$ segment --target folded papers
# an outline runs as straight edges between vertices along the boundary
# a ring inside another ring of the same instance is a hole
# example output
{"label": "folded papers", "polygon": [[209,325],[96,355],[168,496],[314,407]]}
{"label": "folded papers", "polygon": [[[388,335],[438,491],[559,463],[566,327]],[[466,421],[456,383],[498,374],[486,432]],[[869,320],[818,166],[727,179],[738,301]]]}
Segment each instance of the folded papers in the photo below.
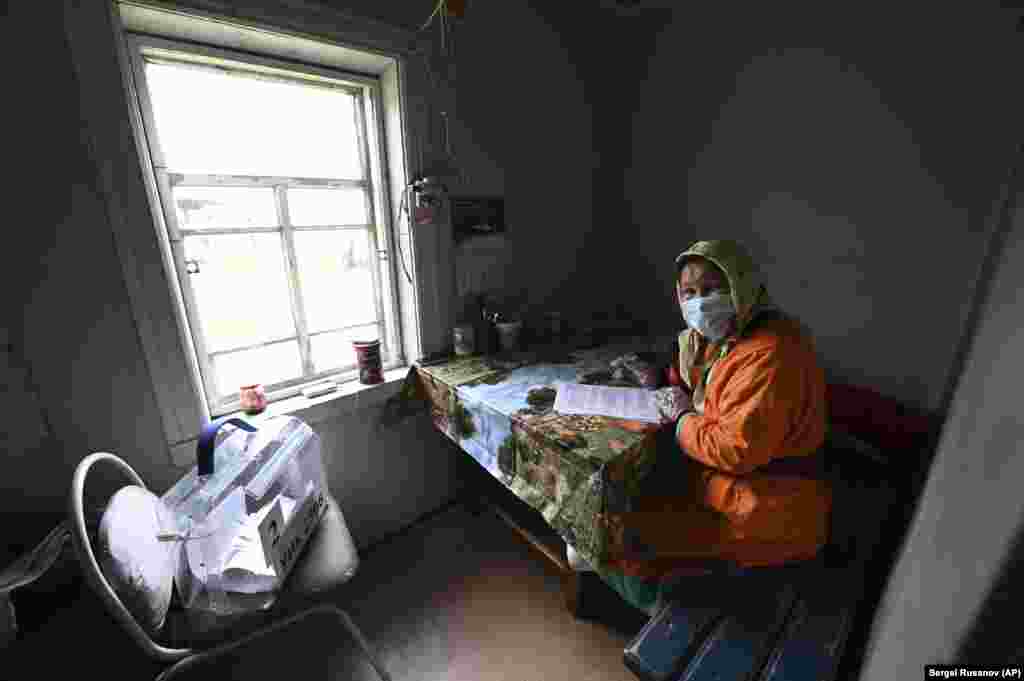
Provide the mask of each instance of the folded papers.
{"label": "folded papers", "polygon": [[[219,590],[238,593],[260,593],[274,590],[278,577],[273,567],[267,564],[258,528],[263,518],[275,505],[273,500],[251,516],[245,512],[245,490],[240,487],[232,491],[208,516],[204,523],[196,527],[185,543],[189,569],[197,580],[211,586],[217,581]],[[279,500],[286,526],[296,506],[296,500],[282,494],[274,500]]]}
{"label": "folded papers", "polygon": [[[272,501],[256,513],[248,516],[241,529],[233,540],[224,561],[223,577],[224,590],[241,593],[260,593],[273,589],[276,584],[277,575],[272,565],[267,564],[259,531],[260,522],[275,505]],[[292,498],[278,494],[285,525],[289,523],[297,502]]]}

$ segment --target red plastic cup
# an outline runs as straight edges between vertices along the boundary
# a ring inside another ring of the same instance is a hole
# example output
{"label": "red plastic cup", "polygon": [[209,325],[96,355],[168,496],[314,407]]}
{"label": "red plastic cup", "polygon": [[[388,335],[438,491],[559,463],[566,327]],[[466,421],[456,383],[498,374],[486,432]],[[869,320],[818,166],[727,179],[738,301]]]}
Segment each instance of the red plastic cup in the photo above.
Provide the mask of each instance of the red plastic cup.
{"label": "red plastic cup", "polygon": [[383,383],[382,365],[379,339],[370,341],[353,341],[353,346],[356,352],[360,383],[368,385]]}

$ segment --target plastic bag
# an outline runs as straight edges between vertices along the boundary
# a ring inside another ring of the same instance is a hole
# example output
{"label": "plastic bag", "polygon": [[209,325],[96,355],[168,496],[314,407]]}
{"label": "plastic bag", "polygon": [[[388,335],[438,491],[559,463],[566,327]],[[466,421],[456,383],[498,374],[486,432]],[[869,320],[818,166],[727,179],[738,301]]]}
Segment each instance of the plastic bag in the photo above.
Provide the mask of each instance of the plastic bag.
{"label": "plastic bag", "polygon": [[641,387],[650,388],[655,388],[659,385],[660,376],[656,365],[642,358],[636,353],[631,353],[614,359],[610,364],[613,379],[632,381]]}
{"label": "plastic bag", "polygon": [[180,542],[175,581],[181,600],[198,631],[213,629],[246,612],[269,608],[309,537],[316,528],[325,509],[327,489],[319,437],[307,424],[291,416],[268,419],[258,430],[240,419],[223,419],[210,424],[200,438],[197,465],[161,498],[175,517],[176,533],[164,539]]}

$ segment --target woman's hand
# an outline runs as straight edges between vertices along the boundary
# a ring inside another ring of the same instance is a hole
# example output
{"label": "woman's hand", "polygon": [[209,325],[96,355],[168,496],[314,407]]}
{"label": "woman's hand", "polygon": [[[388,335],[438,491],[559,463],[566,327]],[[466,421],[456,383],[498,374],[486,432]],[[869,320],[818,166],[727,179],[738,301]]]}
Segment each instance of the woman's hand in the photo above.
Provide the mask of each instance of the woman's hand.
{"label": "woman's hand", "polygon": [[669,386],[655,391],[655,397],[662,425],[675,422],[680,416],[684,412],[691,408],[692,404],[690,395],[680,387],[676,386]]}

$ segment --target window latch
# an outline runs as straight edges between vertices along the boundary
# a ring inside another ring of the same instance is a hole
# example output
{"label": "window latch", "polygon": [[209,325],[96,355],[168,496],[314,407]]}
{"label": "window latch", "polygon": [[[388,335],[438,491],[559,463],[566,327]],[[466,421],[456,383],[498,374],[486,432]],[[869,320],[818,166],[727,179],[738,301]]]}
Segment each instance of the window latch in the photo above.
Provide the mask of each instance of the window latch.
{"label": "window latch", "polygon": [[200,273],[199,261],[194,259],[186,260],[186,272],[189,274],[196,274]]}
{"label": "window latch", "polygon": [[387,260],[389,256],[388,250],[384,250],[382,249],[377,251],[378,255],[381,260]]}

